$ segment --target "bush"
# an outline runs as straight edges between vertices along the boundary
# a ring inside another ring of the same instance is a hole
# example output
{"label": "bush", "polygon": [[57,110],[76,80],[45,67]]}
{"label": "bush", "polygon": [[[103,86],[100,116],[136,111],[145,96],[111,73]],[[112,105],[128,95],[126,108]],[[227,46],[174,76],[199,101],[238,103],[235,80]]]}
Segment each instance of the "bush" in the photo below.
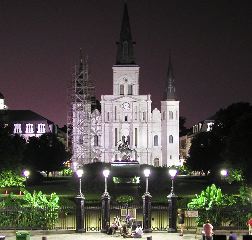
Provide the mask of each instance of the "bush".
{"label": "bush", "polygon": [[118,202],[120,204],[132,203],[134,201],[134,197],[129,195],[121,195],[116,198],[116,202]]}
{"label": "bush", "polygon": [[0,211],[0,227],[9,226],[15,227],[20,226],[24,228],[30,228],[51,229],[54,227],[55,223],[58,218],[59,208],[59,197],[53,192],[49,197],[40,191],[38,192],[34,191],[32,194],[27,191],[23,189],[24,196],[21,198],[17,198],[11,194],[4,200],[0,204],[0,208],[4,209],[8,209],[8,213],[6,216],[5,211]]}
{"label": "bush", "polygon": [[25,177],[20,176],[20,175],[15,173],[14,171],[8,170],[0,173],[0,187],[24,187]]}

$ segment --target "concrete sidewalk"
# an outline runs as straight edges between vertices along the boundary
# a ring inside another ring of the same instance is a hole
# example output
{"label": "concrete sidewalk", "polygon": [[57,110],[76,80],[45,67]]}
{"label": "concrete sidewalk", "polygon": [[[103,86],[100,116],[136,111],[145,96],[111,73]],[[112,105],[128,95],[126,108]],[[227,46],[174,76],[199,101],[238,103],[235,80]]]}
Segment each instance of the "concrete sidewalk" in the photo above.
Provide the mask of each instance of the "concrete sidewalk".
{"label": "concrete sidewalk", "polygon": [[[69,233],[55,233],[55,231],[51,233],[47,231],[43,232],[44,231],[31,231],[31,240],[42,240],[42,237],[46,237],[47,240],[57,240],[61,239],[66,240],[98,240],[100,239],[105,240],[120,239],[124,239],[122,236],[118,235],[109,235],[101,233],[73,233],[75,232]],[[152,233],[145,233],[142,239],[148,239],[146,238],[152,236],[152,240],[194,240],[196,239],[201,240],[203,236],[192,234],[193,233],[184,234],[184,236],[179,236],[179,233],[164,233],[166,232],[159,233],[156,232]],[[4,235],[6,236],[5,240],[16,240],[16,236],[14,231],[12,232],[8,232],[2,231],[1,230],[0,235]],[[242,240],[242,235],[238,235],[238,240]]]}

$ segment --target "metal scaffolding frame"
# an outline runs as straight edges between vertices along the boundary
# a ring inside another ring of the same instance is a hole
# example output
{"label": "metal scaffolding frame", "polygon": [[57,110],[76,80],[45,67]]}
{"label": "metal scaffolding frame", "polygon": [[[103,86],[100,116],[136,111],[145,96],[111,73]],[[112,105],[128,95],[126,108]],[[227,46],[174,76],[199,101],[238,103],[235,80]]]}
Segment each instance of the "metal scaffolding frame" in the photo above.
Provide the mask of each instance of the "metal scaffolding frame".
{"label": "metal scaffolding frame", "polygon": [[92,106],[95,100],[95,90],[94,86],[91,81],[89,76],[88,61],[87,56],[83,62],[82,51],[80,51],[80,59],[79,68],[75,67],[71,84],[69,107],[68,116],[68,147],[72,153],[71,163],[72,161],[72,167],[74,170],[80,166],[91,162],[92,147],[91,144],[91,120]]}

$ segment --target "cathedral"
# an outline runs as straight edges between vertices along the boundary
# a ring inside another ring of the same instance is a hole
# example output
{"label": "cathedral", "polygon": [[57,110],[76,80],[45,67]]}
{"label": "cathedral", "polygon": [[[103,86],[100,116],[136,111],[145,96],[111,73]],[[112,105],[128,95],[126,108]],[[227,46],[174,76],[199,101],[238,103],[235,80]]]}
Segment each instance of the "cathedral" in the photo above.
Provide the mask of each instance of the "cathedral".
{"label": "cathedral", "polygon": [[[163,166],[180,165],[179,152],[179,102],[176,98],[174,82],[173,68],[170,59],[168,66],[167,79],[164,80],[166,86],[161,97],[161,108],[152,110],[152,105],[151,95],[139,95],[139,91],[140,87],[139,82],[140,67],[136,64],[134,53],[134,42],[132,37],[127,6],[125,2],[121,26],[120,36],[117,46],[117,52],[115,64],[112,68],[113,70],[113,95],[102,95],[100,102],[100,110],[91,108],[91,103],[86,102],[81,108],[79,99],[72,107],[73,111],[73,125],[72,150],[73,154],[72,161],[77,165],[95,162],[103,162],[112,163],[116,162],[129,163],[134,162],[156,166]],[[90,119],[87,115],[90,110]],[[83,98],[84,102],[88,98]]]}

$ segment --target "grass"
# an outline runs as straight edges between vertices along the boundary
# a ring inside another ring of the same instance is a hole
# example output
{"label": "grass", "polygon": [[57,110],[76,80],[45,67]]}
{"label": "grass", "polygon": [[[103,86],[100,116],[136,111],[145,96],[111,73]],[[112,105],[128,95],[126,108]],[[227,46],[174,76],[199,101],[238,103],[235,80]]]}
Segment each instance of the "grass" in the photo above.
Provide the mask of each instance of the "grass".
{"label": "grass", "polygon": [[[65,177],[63,178],[49,178],[45,180],[42,184],[36,185],[29,185],[25,188],[30,192],[37,191],[41,191],[45,194],[49,195],[54,192],[62,198],[67,199],[73,201],[75,196],[78,194],[79,182],[75,179],[71,177]],[[180,203],[184,206],[189,200],[191,198],[200,193],[204,189],[213,183],[202,177],[188,177],[178,176],[174,182],[174,191],[177,196]],[[145,179],[139,187],[128,185],[122,185],[118,184],[116,185],[109,180],[108,188],[109,194],[110,192],[112,203],[119,196],[125,194],[133,196],[140,202],[142,201],[141,197],[145,190]],[[90,182],[84,179],[82,183],[82,191],[85,196],[86,202],[100,202],[101,196],[104,190],[104,182],[98,180]],[[152,182],[150,177],[149,182],[149,191],[152,196],[152,203],[167,203],[167,196],[170,192],[171,186],[171,180],[163,181],[168,184],[162,184],[158,185]],[[220,182],[215,184],[222,189],[223,193],[234,194],[238,194],[239,184],[233,184],[231,185],[226,182]],[[19,189],[15,188],[9,189],[8,190],[13,192],[19,195]]]}

